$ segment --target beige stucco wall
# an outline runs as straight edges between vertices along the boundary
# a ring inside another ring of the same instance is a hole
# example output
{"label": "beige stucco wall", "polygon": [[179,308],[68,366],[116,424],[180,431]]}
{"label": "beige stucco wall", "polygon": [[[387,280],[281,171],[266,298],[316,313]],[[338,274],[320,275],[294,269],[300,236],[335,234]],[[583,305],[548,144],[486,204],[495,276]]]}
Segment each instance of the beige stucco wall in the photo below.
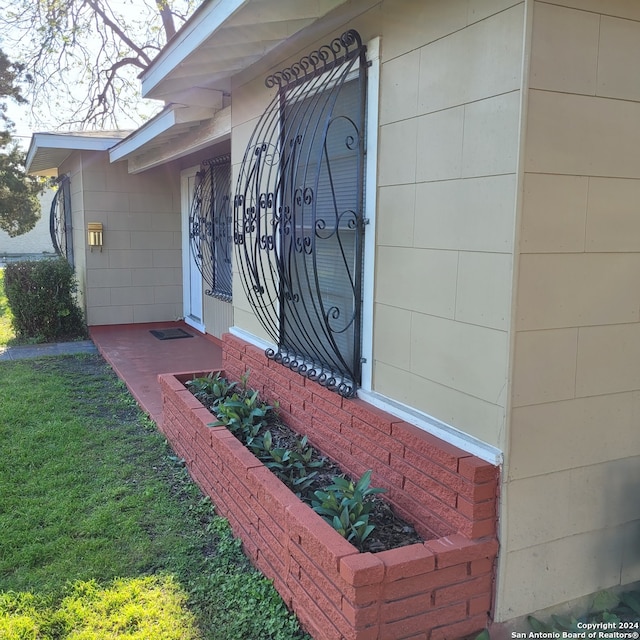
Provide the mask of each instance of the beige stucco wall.
{"label": "beige stucco wall", "polygon": [[[128,174],[126,163],[110,164],[107,152],[77,152],[72,155],[70,164],[72,203],[74,222],[74,253],[78,274],[87,274],[82,286],[86,300],[88,325],[132,323],[173,320],[182,316],[182,285],[180,221],[179,174],[170,165],[135,175]],[[88,222],[102,222],[104,229],[103,251],[86,246],[86,231]]]}
{"label": "beige stucco wall", "polygon": [[384,2],[381,79],[374,343],[374,390],[416,408],[501,449],[504,439],[512,275],[512,262],[522,60],[523,2],[414,2]]}
{"label": "beige stucco wall", "polygon": [[[375,4],[361,0],[361,14],[339,25],[339,14],[332,16],[330,31],[317,26],[314,37],[285,59],[273,59],[270,67],[263,62],[256,76],[240,75],[233,88],[232,127],[232,157],[235,178],[252,129],[272,95],[263,87],[265,74],[285,66],[347,28],[357,28],[364,41],[381,35],[381,74],[379,116],[377,243],[375,262],[375,307],[364,311],[374,315],[373,390],[418,409],[501,449],[504,437],[512,274],[512,259],[522,57],[523,3],[512,0],[442,1],[395,0]],[[235,324],[264,337],[236,278],[234,285]],[[349,6],[350,15],[358,14],[357,7]]]}
{"label": "beige stucco wall", "polygon": [[533,8],[521,217],[519,226],[517,295],[510,442],[506,455],[502,519],[502,542],[497,618],[506,619],[640,579],[640,505],[637,500],[640,472],[640,219],[637,208],[640,201],[640,80],[634,70],[640,55],[640,7],[639,3],[578,1],[536,2]]}

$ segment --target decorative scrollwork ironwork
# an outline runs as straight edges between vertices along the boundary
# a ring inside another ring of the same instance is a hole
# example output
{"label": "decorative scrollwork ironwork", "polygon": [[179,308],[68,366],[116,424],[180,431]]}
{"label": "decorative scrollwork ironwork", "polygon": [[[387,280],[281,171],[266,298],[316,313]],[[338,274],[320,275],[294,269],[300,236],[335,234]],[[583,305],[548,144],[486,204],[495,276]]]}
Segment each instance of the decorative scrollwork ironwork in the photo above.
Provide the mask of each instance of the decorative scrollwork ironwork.
{"label": "decorative scrollwork ironwork", "polygon": [[70,186],[70,177],[66,174],[57,178],[57,189],[51,205],[49,220],[49,225],[50,235],[53,247],[56,254],[67,259],[70,264],[74,267],[72,224]]}
{"label": "decorative scrollwork ironwork", "polygon": [[366,51],[357,32],[351,30],[289,67],[266,78],[266,87],[277,87],[278,92],[257,125],[247,147],[239,173],[234,202],[234,240],[240,277],[250,306],[278,349],[267,349],[267,357],[347,397],[355,394],[360,377],[360,346],[363,210],[364,124],[366,69]]}
{"label": "decorative scrollwork ironwork", "polygon": [[305,56],[290,67],[281,70],[265,78],[265,85],[269,88],[279,85],[280,89],[294,86],[308,81],[317,76],[325,73],[349,61],[360,57],[364,58],[363,53],[365,51],[359,33],[355,30],[349,30],[325,45]]}
{"label": "decorative scrollwork ironwork", "polygon": [[204,294],[228,301],[232,300],[231,241],[231,222],[232,218],[230,200],[230,156],[226,155],[211,160],[205,161],[197,174],[189,218],[189,234],[190,246],[194,260],[207,286]]}

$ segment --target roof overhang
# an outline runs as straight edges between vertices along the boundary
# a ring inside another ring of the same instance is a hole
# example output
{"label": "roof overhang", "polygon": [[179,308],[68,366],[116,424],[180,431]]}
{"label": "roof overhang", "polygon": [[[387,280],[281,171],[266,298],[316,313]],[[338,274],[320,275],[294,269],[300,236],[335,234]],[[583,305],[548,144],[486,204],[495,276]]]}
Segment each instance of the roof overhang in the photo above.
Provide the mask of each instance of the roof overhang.
{"label": "roof overhang", "polygon": [[143,97],[179,102],[184,92],[196,88],[229,92],[231,87],[231,77],[255,63],[272,50],[340,5],[344,4],[346,0],[210,0],[201,6],[141,75]]}
{"label": "roof overhang", "polygon": [[26,163],[26,169],[29,174],[44,176],[58,176],[58,169],[73,152],[78,150],[95,151],[106,151],[120,141],[131,132],[128,131],[92,131],[88,132],[68,132],[64,133],[48,132],[33,133],[27,154]]}
{"label": "roof overhang", "polygon": [[110,149],[110,162],[128,160],[128,173],[137,173],[177,159],[230,137],[231,129],[230,107],[223,108],[223,98],[220,92],[217,97],[211,95],[211,101],[217,102],[216,107],[193,107],[171,104],[133,133]]}

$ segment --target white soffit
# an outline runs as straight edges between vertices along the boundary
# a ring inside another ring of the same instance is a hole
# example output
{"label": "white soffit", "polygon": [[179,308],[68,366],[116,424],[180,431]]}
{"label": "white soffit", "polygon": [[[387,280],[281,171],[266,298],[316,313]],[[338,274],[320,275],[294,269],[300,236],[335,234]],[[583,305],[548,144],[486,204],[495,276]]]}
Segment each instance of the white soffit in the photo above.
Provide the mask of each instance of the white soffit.
{"label": "white soffit", "polygon": [[180,101],[181,92],[195,87],[230,92],[230,77],[255,63],[277,46],[345,2],[347,0],[210,0],[201,6],[140,76],[143,96],[168,101]]}
{"label": "white soffit", "polygon": [[27,154],[26,163],[26,169],[29,174],[45,176],[57,176],[60,165],[70,156],[73,151],[81,150],[94,151],[106,151],[128,135],[131,131],[87,131],[83,132],[67,132],[63,133],[49,132],[38,132],[33,134]]}
{"label": "white soffit", "polygon": [[[128,173],[135,174],[180,158],[230,138],[231,130],[231,107],[228,106],[209,114],[207,119],[179,123],[163,128],[170,120],[162,117],[164,112],[149,122],[131,136],[110,150],[110,161],[128,160]],[[156,123],[156,118],[161,121]]]}
{"label": "white soffit", "polygon": [[171,141],[182,137],[200,125],[202,121],[211,120],[222,106],[222,94],[218,92],[211,92],[211,101],[216,107],[188,107],[183,105],[169,104],[162,111],[147,122],[125,139],[121,141],[110,150],[110,162],[128,159],[147,151],[152,148],[166,145]]}

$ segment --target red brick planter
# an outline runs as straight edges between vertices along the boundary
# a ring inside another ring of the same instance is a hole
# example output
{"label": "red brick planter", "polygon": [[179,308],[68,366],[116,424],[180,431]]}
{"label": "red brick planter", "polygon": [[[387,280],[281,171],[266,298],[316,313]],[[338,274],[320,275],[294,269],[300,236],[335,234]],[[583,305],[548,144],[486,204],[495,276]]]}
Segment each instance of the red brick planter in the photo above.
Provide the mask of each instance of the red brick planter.
{"label": "red brick planter", "polygon": [[430,541],[375,554],[359,552],[290,491],[223,427],[208,427],[214,418],[182,384],[199,373],[159,375],[163,397],[163,431],[178,454],[185,459],[191,475],[227,519],[253,562],[267,575],[306,628],[317,640],[362,640],[406,638],[428,640],[460,638],[486,626],[491,608],[497,543],[495,533],[496,468],[359,400],[346,400],[267,360],[259,350],[228,335],[225,339],[225,360],[227,377],[237,379],[247,365],[251,370],[250,387],[258,389],[269,402],[278,398],[283,419],[354,476],[372,467],[374,484],[388,489],[387,496],[400,514],[411,522]]}

